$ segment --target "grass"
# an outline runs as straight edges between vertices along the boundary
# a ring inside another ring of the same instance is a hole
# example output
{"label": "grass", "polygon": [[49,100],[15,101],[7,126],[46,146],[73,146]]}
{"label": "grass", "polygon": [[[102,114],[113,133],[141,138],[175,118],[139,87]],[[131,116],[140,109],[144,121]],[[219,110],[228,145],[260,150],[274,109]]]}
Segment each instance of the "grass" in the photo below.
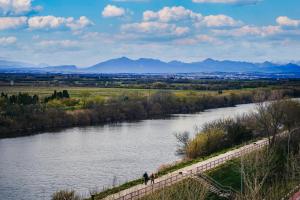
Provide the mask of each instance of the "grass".
{"label": "grass", "polygon": [[102,199],[110,195],[115,194],[121,191],[137,185],[143,183],[143,179],[138,179],[128,182],[125,183],[117,187],[112,188],[108,189],[105,190],[97,194],[96,193],[95,199]]}
{"label": "grass", "polygon": [[228,161],[226,163],[215,168],[207,172],[206,174],[224,186],[231,187],[237,191],[240,191],[241,187],[241,181],[240,164],[239,159],[236,159]]}
{"label": "grass", "polygon": [[199,182],[192,179],[187,179],[173,185],[157,191],[150,195],[144,196],[146,197],[141,198],[141,200],[156,200],[160,199],[167,200],[195,200],[204,199],[207,195],[209,190],[205,187]]}
{"label": "grass", "polygon": [[110,97],[115,97],[120,96],[125,94],[128,95],[146,95],[154,93],[155,90],[136,89],[132,89],[110,88],[106,88],[84,87],[41,87],[31,86],[33,87],[27,86],[16,86],[10,87],[4,86],[0,87],[0,91],[5,93],[12,94],[16,94],[20,92],[27,93],[32,94],[30,95],[37,94],[42,97],[51,95],[52,94],[54,90],[60,91],[64,90],[68,90],[69,93],[71,97],[76,98],[83,98],[84,96],[95,97],[93,96]]}
{"label": "grass", "polygon": [[[60,91],[64,90],[68,90],[71,97],[76,98],[83,98],[87,96],[90,97],[97,97],[108,98],[121,96],[125,95],[132,96],[147,96],[155,93],[159,91],[168,91],[173,93],[177,96],[181,97],[190,96],[197,96],[207,94],[218,95],[218,91],[211,91],[189,90],[170,90],[148,89],[138,89],[116,88],[107,88],[85,87],[50,87],[28,86],[0,86],[0,92],[8,93],[9,95],[16,94],[20,92],[24,93],[28,93],[32,95],[36,94],[42,97],[48,96],[52,94],[54,90]],[[222,95],[234,94],[252,91],[254,89],[240,89],[238,90],[224,90]]]}
{"label": "grass", "polygon": [[[214,194],[210,192],[206,193],[205,197],[200,198],[203,193],[199,194],[200,190],[203,186],[196,181],[191,179],[187,180],[184,180],[178,183],[155,192],[142,198],[142,200],[187,200],[193,199],[202,200],[225,200],[225,199]],[[241,187],[240,161],[239,159],[234,159],[227,162],[205,173],[209,176],[224,186],[232,187],[238,192],[240,191]],[[286,194],[294,188],[299,185],[299,180],[297,180],[288,182],[286,185],[276,188],[272,188],[277,192],[272,191],[268,191],[271,193],[270,196],[266,196],[266,199],[280,199]]]}

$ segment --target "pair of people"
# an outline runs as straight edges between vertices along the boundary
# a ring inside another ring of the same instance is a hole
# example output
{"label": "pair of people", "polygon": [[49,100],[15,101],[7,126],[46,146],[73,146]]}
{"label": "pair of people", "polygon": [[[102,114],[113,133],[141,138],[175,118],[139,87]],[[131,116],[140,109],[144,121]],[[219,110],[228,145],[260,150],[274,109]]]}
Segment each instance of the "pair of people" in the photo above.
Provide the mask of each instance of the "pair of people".
{"label": "pair of people", "polygon": [[144,184],[147,185],[148,181],[151,180],[151,184],[154,184],[155,179],[155,175],[153,173],[149,176],[151,177],[149,177],[147,172],[145,172],[143,176],[144,180]]}

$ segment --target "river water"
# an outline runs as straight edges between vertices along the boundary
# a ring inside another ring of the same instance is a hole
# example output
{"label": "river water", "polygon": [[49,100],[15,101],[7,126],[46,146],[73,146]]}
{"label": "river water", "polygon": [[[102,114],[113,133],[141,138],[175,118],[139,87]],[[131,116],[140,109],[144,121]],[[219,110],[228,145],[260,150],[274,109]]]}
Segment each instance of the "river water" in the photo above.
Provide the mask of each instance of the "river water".
{"label": "river water", "polygon": [[174,162],[179,159],[175,154],[176,148],[176,139],[173,133],[187,131],[195,135],[195,127],[201,127],[204,123],[225,117],[233,117],[237,115],[255,110],[255,104],[247,104],[234,107],[214,109],[208,110],[204,112],[193,114],[182,114],[174,115],[168,119],[145,120],[138,122],[127,123],[127,122],[111,125],[99,126],[84,128],[73,128],[53,133],[47,133],[31,136],[9,139],[4,139],[0,140],[0,200],[48,200],[55,191],[62,189],[73,189],[83,195],[88,195],[90,190],[99,189],[114,184],[119,184],[131,179],[138,178],[146,171],[150,173],[158,169],[161,164]]}

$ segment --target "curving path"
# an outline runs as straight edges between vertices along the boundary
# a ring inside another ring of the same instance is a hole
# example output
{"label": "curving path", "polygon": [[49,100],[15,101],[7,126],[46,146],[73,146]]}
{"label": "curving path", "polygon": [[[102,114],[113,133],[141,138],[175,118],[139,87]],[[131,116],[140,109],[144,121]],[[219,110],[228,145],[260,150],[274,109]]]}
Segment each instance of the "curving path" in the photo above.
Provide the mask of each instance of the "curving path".
{"label": "curving path", "polygon": [[140,184],[104,198],[106,200],[128,200],[141,198],[145,195],[149,194],[158,189],[161,189],[167,186],[169,186],[182,180],[192,175],[203,172],[218,166],[226,162],[227,161],[253,151],[267,145],[269,140],[263,139],[244,146],[234,150],[229,151],[225,153],[200,162],[183,168],[171,173],[165,175],[160,177],[155,180],[155,184],[151,185],[150,184],[146,185]]}

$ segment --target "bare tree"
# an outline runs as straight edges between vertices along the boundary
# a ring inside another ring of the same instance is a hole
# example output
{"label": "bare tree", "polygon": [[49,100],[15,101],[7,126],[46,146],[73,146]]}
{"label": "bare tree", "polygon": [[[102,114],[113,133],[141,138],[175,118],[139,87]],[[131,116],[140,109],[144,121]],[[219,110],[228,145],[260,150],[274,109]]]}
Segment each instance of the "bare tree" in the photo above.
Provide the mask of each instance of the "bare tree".
{"label": "bare tree", "polygon": [[266,182],[267,179],[271,172],[272,166],[272,154],[270,154],[265,150],[261,150],[245,156],[244,156],[242,160],[242,166],[241,173],[242,179],[244,186],[243,190],[243,194],[239,194],[236,199],[243,200],[252,200],[263,199],[263,187]]}
{"label": "bare tree", "polygon": [[278,100],[279,101],[267,102],[261,102],[257,104],[257,114],[255,115],[257,123],[257,124],[261,129],[267,136],[269,140],[270,147],[272,147],[275,143],[277,134],[280,132],[280,128],[282,127],[282,123],[284,115],[284,111],[282,108],[282,101]]}
{"label": "bare tree", "polygon": [[296,101],[292,100],[285,100],[283,103],[282,108],[284,111],[283,118],[283,122],[282,122],[285,128],[288,132],[291,132],[295,127],[299,127],[300,125],[300,103]]}
{"label": "bare tree", "polygon": [[184,132],[182,133],[176,133],[175,136],[176,137],[178,144],[177,142],[177,147],[176,154],[179,155],[186,155],[186,151],[188,144],[190,140],[190,137],[188,132]]}

